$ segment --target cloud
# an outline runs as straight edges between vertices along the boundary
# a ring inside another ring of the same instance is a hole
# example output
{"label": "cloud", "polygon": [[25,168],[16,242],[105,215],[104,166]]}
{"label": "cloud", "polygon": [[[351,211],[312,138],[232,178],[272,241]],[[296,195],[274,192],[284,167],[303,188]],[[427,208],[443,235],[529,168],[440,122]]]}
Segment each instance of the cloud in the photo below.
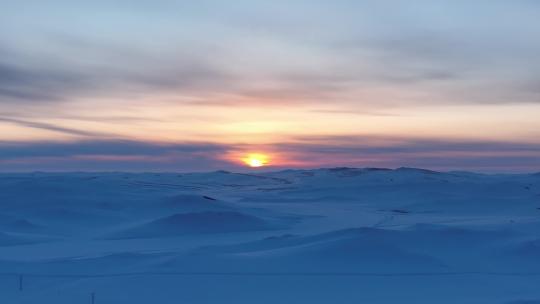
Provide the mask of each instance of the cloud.
{"label": "cloud", "polygon": [[412,153],[421,152],[431,152],[450,151],[454,152],[463,151],[479,152],[484,151],[525,151],[540,152],[540,144],[536,143],[520,142],[514,142],[470,140],[426,139],[422,138],[389,136],[378,136],[374,135],[360,136],[315,136],[294,137],[291,143],[286,143],[282,147],[288,147],[292,149],[297,146],[302,147],[313,147],[313,150],[324,151],[328,148],[332,151],[352,152],[356,151],[364,153],[397,152],[408,152]]}
{"label": "cloud", "polygon": [[127,156],[140,155],[153,156],[166,155],[169,153],[193,153],[197,152],[212,153],[218,153],[223,151],[225,147],[217,144],[203,143],[182,143],[178,144],[162,143],[143,142],[124,140],[84,140],[86,141],[62,142],[0,142],[0,159],[28,158],[29,157],[60,157],[80,155],[106,155]]}
{"label": "cloud", "polygon": [[124,140],[86,140],[73,142],[34,142],[30,143],[12,142],[0,142],[0,157],[1,171],[37,171],[41,170],[50,171],[138,171],[142,170],[155,171],[192,171],[211,170],[215,168],[230,168],[234,166],[224,161],[219,157],[226,152],[227,147],[215,144],[205,143],[180,143],[176,144],[164,143],[141,142]]}
{"label": "cloud", "polygon": [[309,136],[298,138],[293,142],[279,144],[274,147],[277,151],[281,151],[285,154],[293,155],[299,159],[304,161],[306,165],[313,167],[323,166],[392,167],[411,166],[439,170],[476,170],[484,172],[530,172],[540,170],[540,144],[527,142],[512,142],[469,140],[451,140],[411,138],[384,136]]}
{"label": "cloud", "polygon": [[74,89],[74,87],[79,87],[84,79],[79,75],[68,72],[62,72],[46,69],[30,69],[11,64],[0,62],[0,103],[11,100],[20,101],[28,101],[40,102],[49,100],[61,100],[65,98],[66,93]]}
{"label": "cloud", "polygon": [[[3,59],[0,63],[0,103],[55,101],[71,102],[79,99],[108,98],[127,99],[141,94],[158,98],[163,92],[181,97],[187,94],[196,95],[201,104],[237,104],[315,103],[354,104],[375,108],[389,105],[406,107],[412,104],[474,104],[540,102],[540,97],[535,85],[539,80],[535,58],[540,49],[540,44],[534,39],[537,35],[538,16],[527,1],[512,2],[418,1],[413,4],[343,0],[330,3],[323,1],[274,2],[252,1],[226,5],[217,1],[205,1],[200,4],[158,4],[148,3],[132,6],[126,11],[124,1],[111,5],[102,1],[81,5],[58,2],[41,8],[37,17],[23,6],[14,4],[7,6],[0,25],[7,29],[1,37]],[[19,16],[31,21],[17,28]],[[102,13],[102,18],[97,22],[92,13]],[[383,95],[380,91],[396,91],[391,96]],[[70,18],[58,18],[68,10]],[[194,102],[177,97],[176,102]],[[33,43],[26,42],[21,36],[28,37]]]}
{"label": "cloud", "polygon": [[227,86],[229,76],[211,63],[197,62],[193,57],[181,62],[156,64],[151,68],[145,67],[151,64],[152,60],[146,63],[143,57],[138,68],[127,68],[132,64],[127,61],[123,67],[117,67],[115,63],[108,63],[106,59],[97,65],[89,66],[81,66],[77,63],[67,63],[63,66],[57,67],[32,63],[22,62],[18,65],[0,61],[0,104],[9,103],[14,107],[21,103],[52,103],[73,102],[79,100],[97,98],[121,99],[141,95],[154,96],[169,92],[197,92],[210,93],[222,86]]}
{"label": "cloud", "polygon": [[367,136],[335,136],[333,137],[309,137],[297,138],[293,141],[265,145],[200,143],[196,142],[172,143],[161,143],[114,140],[90,140],[74,142],[38,142],[28,143],[0,142],[0,160],[2,171],[57,170],[116,170],[183,171],[203,171],[223,169],[242,170],[240,163],[230,156],[252,151],[261,151],[270,154],[275,161],[274,168],[347,166],[360,167],[392,167],[409,166],[440,170],[476,170],[488,172],[540,171],[540,144],[527,143],[479,141],[459,141]]}

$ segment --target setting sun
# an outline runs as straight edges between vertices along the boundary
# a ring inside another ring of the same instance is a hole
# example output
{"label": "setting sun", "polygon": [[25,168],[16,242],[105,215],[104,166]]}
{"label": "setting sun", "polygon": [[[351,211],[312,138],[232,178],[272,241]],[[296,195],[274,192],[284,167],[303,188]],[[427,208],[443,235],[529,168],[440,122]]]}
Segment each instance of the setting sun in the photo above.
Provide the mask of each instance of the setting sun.
{"label": "setting sun", "polygon": [[242,158],[242,161],[247,165],[251,167],[261,167],[267,165],[269,162],[269,158],[267,155],[258,153],[252,153],[245,156],[247,157]]}

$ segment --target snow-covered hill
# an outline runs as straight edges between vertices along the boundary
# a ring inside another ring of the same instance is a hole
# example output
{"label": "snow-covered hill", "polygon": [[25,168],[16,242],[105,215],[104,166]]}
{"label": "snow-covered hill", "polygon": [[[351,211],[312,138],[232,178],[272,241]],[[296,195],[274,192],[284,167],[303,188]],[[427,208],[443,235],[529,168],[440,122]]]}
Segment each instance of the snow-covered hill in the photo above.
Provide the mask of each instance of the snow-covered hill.
{"label": "snow-covered hill", "polygon": [[289,170],[276,172],[234,173],[223,171],[187,174],[159,173],[46,173],[0,174],[0,303],[90,303],[93,292],[95,303],[464,303],[540,303],[540,176],[536,174],[508,175],[487,175],[464,172],[437,172],[413,168],[381,169],[330,168],[313,170]]}

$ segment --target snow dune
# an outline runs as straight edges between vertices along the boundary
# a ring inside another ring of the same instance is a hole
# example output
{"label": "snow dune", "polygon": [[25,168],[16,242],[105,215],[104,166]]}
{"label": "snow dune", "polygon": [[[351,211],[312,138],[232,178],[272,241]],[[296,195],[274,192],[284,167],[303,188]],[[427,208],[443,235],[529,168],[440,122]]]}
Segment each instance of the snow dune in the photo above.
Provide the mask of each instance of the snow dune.
{"label": "snow dune", "polygon": [[113,237],[120,238],[141,238],[154,237],[177,236],[187,234],[229,233],[250,231],[267,230],[273,227],[260,218],[236,212],[229,211],[225,212],[205,211],[207,212],[187,213],[180,213],[157,219],[147,223],[113,234]]}

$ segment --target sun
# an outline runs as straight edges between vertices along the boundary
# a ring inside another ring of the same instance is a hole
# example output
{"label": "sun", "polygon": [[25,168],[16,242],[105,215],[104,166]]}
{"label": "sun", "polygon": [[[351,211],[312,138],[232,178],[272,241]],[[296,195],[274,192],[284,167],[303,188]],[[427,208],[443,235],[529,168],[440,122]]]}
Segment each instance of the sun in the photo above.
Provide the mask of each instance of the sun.
{"label": "sun", "polygon": [[262,167],[268,165],[269,161],[269,159],[268,155],[260,153],[250,153],[245,156],[242,160],[247,166],[255,168],[260,167]]}

